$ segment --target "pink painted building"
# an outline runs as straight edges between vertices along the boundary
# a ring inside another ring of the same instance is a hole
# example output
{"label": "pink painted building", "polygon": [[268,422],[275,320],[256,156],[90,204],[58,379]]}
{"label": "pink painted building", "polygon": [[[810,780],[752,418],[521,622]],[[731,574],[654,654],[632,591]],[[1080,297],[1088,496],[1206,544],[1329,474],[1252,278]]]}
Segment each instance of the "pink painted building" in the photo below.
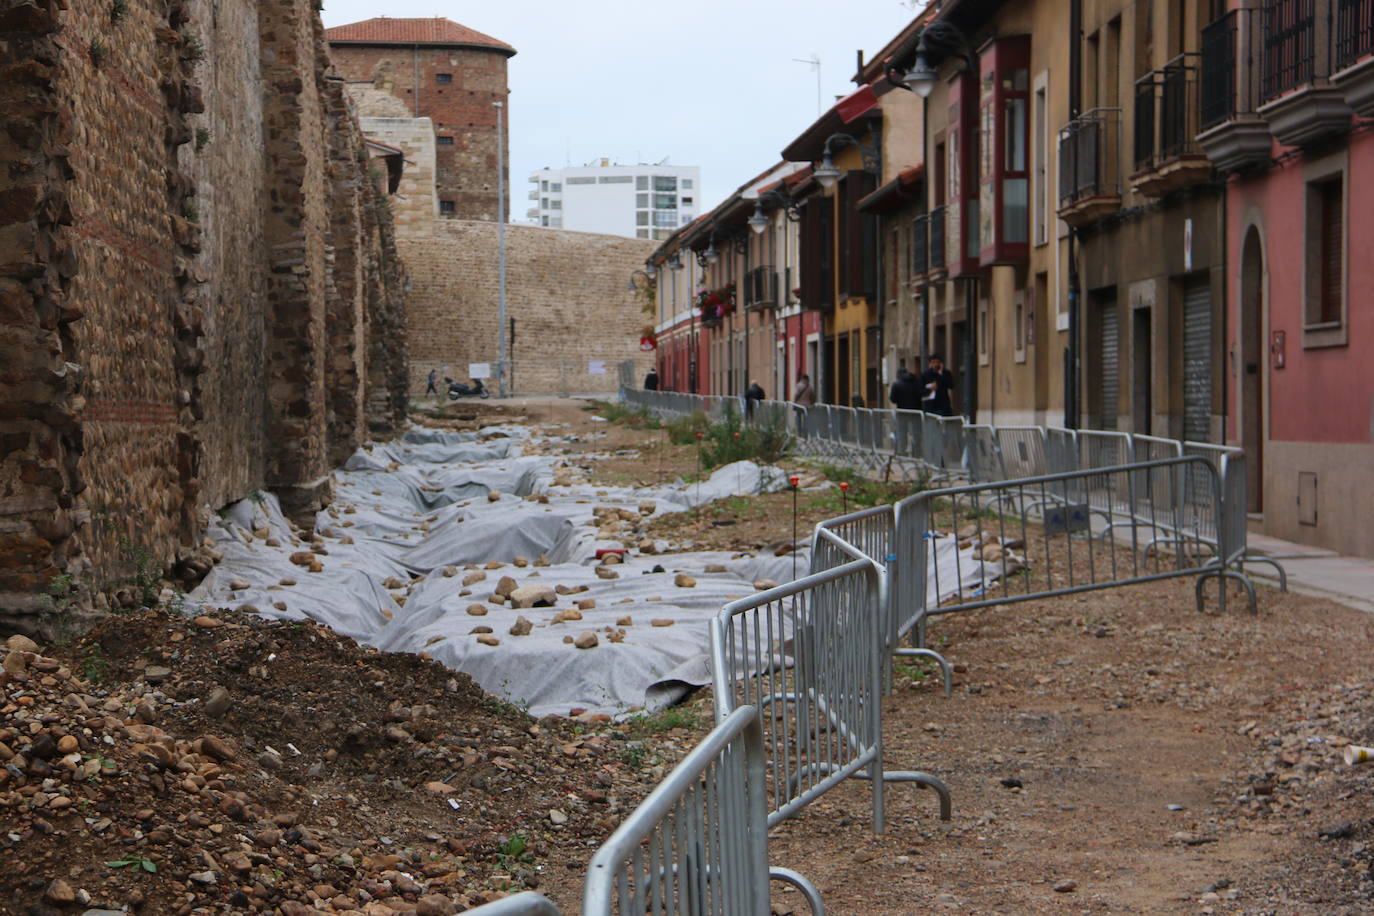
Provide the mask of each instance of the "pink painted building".
{"label": "pink painted building", "polygon": [[1252,528],[1283,538],[1361,556],[1374,556],[1374,323],[1374,5],[1367,0],[1263,0],[1258,5],[1240,3],[1204,29],[1202,45],[1200,142],[1226,183],[1227,442],[1244,447],[1248,455]]}

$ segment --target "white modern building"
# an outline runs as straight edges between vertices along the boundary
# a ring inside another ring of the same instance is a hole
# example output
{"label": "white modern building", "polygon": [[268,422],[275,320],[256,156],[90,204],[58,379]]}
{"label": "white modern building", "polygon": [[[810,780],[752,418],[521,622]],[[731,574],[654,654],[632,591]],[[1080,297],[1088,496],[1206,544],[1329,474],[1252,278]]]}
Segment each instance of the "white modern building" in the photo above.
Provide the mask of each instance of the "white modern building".
{"label": "white modern building", "polygon": [[531,204],[525,213],[533,223],[546,227],[664,240],[680,227],[689,223],[699,214],[700,167],[659,164],[620,165],[601,158],[585,166],[538,170],[530,175],[531,189],[527,194]]}

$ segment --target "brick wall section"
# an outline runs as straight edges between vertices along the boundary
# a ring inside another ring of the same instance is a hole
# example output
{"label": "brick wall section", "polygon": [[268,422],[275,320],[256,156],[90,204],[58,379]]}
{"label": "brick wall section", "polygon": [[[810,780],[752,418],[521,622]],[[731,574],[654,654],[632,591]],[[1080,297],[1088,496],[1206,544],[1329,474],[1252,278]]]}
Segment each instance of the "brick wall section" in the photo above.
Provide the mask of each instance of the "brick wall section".
{"label": "brick wall section", "polygon": [[[515,320],[514,391],[519,394],[609,392],[617,385],[616,367],[623,359],[636,361],[635,377],[642,378],[653,358],[637,349],[642,328],[652,320],[642,312],[640,299],[626,288],[632,272],[641,268],[658,243],[615,236],[507,225],[507,315]],[[454,378],[466,377],[468,363],[495,361],[497,346],[497,225],[479,222],[439,220],[427,236],[399,238],[400,250],[413,284],[406,306],[410,329],[410,382],[412,393],[422,394],[429,369],[447,367]],[[588,374],[589,361],[603,361],[606,374]]]}
{"label": "brick wall section", "polygon": [[[498,208],[497,117],[493,101],[510,104],[507,87],[507,52],[467,48],[377,46],[333,43],[330,51],[337,73],[351,82],[376,82],[378,87],[400,99],[412,115],[431,119],[437,137],[453,139],[451,144],[441,143],[436,148],[436,193],[439,200],[454,202],[454,218],[464,220],[495,220]],[[438,73],[452,74],[452,83],[440,85],[437,81]],[[510,110],[506,110],[504,134],[508,139]],[[417,69],[419,86],[418,107],[415,100]]]}
{"label": "brick wall section", "polygon": [[341,85],[324,79],[328,64],[318,17],[311,0],[228,0],[204,9],[175,0],[128,0],[117,17],[108,3],[20,4],[0,12],[0,224],[0,538],[0,630],[34,629],[45,604],[41,592],[59,573],[74,576],[84,593],[116,586],[137,556],[188,573],[201,561],[195,547],[210,510],[270,484],[298,497],[328,471],[327,459],[357,441],[364,423],[379,433],[394,429],[404,417],[406,386],[402,271],[381,184],[372,178],[359,129]]}

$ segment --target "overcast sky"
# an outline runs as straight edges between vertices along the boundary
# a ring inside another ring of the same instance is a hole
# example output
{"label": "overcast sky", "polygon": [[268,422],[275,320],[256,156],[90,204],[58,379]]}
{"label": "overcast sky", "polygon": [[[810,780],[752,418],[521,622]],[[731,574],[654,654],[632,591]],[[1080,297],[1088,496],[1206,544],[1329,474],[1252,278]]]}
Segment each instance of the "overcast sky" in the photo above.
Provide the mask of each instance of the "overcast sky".
{"label": "overcast sky", "polygon": [[915,11],[903,0],[708,0],[678,4],[659,0],[513,0],[440,4],[418,0],[325,0],[324,25],[331,27],[378,16],[448,18],[513,45],[519,53],[510,60],[512,213],[523,220],[529,172],[539,168],[583,164],[603,156],[625,163],[662,161],[702,167],[702,203],[713,206],[751,177],[778,161],[781,149],[817,117],[817,82],[815,68],[792,59],[820,56],[823,104],[851,91],[858,48],[870,57],[914,17]]}

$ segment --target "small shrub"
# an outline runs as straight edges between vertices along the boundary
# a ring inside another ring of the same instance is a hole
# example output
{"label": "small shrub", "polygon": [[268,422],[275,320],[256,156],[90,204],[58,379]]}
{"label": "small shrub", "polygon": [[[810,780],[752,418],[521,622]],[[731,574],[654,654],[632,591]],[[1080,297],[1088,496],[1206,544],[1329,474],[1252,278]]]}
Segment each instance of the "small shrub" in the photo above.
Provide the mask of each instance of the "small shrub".
{"label": "small shrub", "polygon": [[112,0],[110,11],[110,19],[112,23],[117,23],[123,19],[127,14],[128,9],[127,4],[127,0]]}
{"label": "small shrub", "polygon": [[668,434],[670,442],[677,445],[687,445],[694,444],[697,440],[697,433],[705,434],[712,424],[704,411],[697,411],[687,416],[670,420],[663,424]]}
{"label": "small shrub", "polygon": [[196,36],[184,36],[184,49],[182,55],[183,59],[192,63],[197,63],[205,59],[205,49],[202,41]]}
{"label": "small shrub", "polygon": [[89,54],[93,65],[99,69],[107,56],[107,49],[102,39],[98,37],[91,41],[89,48]]}
{"label": "small shrub", "polygon": [[208,128],[202,127],[196,128],[195,143],[195,150],[199,152],[210,143],[211,134]]}

